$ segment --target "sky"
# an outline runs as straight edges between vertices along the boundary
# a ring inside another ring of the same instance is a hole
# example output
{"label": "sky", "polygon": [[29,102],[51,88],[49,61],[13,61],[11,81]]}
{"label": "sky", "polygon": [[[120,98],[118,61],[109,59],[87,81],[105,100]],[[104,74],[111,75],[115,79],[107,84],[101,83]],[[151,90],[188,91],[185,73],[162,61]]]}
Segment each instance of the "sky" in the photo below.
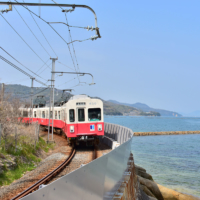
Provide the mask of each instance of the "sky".
{"label": "sky", "polygon": [[[71,44],[69,47],[76,67],[77,67],[77,59],[80,72],[91,73],[94,77],[95,85],[89,86],[92,81],[91,76],[87,75],[79,77],[81,84],[76,75],[66,74],[62,76],[56,75],[55,84],[56,88],[61,89],[65,89],[74,88],[73,94],[87,94],[91,96],[97,96],[107,100],[115,100],[126,103],[144,103],[154,108],[159,108],[174,111],[188,113],[196,110],[200,110],[199,101],[200,97],[199,88],[199,76],[200,70],[199,66],[200,44],[200,20],[199,13],[200,1],[195,0],[191,1],[181,0],[161,0],[121,1],[117,0],[113,1],[88,1],[84,0],[80,1],[71,1],[57,0],[58,3],[79,4],[90,6],[96,13],[97,17],[99,30],[102,37],[94,41],[90,40],[82,42],[73,42],[76,58]],[[42,20],[34,16],[35,22],[27,10],[20,6],[15,6],[11,12],[5,13],[0,18],[0,46],[21,63],[34,72],[40,75],[44,79],[38,78],[41,82],[51,79],[51,64],[50,57],[58,57],[55,67],[57,71],[74,72],[74,67],[66,41],[70,42],[68,27],[63,24],[52,24],[53,28],[58,32],[56,33]],[[0,82],[8,84],[19,84],[31,86],[31,79],[20,72],[0,59]],[[85,27],[90,26],[96,27],[93,13],[89,10],[84,8],[75,8],[75,11],[66,13],[69,25]],[[48,22],[66,22],[65,15],[59,7],[40,7],[28,7],[34,12],[39,15]],[[73,40],[83,40],[95,35],[95,31],[89,31],[79,28],[70,28],[71,35]],[[30,74],[34,76],[31,72],[18,63],[0,48],[0,55]],[[17,12],[18,11],[37,38],[35,38]],[[34,87],[41,87],[41,84],[35,82]],[[50,3],[53,1],[48,0],[46,1],[42,0],[41,3]],[[0,5],[0,10],[8,7],[4,5]],[[37,25],[37,23],[45,36],[45,39]],[[26,0],[26,2],[40,2],[36,1]],[[18,34],[10,27],[11,24]],[[43,64],[47,61],[47,65]]]}

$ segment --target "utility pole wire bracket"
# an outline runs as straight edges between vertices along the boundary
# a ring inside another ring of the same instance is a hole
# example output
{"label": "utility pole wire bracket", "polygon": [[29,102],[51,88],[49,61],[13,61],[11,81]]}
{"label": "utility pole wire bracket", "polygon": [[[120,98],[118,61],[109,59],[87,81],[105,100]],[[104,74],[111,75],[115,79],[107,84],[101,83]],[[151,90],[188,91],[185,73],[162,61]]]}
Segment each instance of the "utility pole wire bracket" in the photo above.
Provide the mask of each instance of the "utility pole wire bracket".
{"label": "utility pole wire bracket", "polygon": [[65,13],[70,12],[70,13],[73,12],[75,10],[75,6],[73,6],[72,9],[67,9],[61,11],[63,12],[67,12]]}
{"label": "utility pole wire bracket", "polygon": [[99,31],[99,29],[97,23],[97,17],[95,11],[90,7],[86,5],[69,4],[57,4],[41,3],[33,3],[17,2],[18,3],[14,2],[0,2],[0,5],[14,5],[21,6],[19,5],[24,6],[45,6],[60,7],[70,7],[74,8],[76,7],[89,9],[94,15],[95,20],[96,34],[96,36],[97,34],[100,39],[101,37]]}
{"label": "utility pole wire bracket", "polygon": [[9,5],[9,9],[6,9],[2,10],[4,9],[0,10],[0,12],[2,12],[2,15],[5,11],[7,14],[8,11],[12,11],[12,5]]}

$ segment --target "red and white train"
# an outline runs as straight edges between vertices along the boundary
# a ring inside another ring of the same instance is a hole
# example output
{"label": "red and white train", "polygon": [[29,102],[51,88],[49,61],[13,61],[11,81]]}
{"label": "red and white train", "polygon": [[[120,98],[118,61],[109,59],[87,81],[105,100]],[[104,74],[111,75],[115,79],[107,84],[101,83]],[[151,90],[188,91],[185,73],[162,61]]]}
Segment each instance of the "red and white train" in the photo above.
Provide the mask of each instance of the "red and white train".
{"label": "red and white train", "polygon": [[[69,141],[79,143],[81,140],[86,141],[91,141],[95,142],[98,141],[98,137],[104,135],[104,125],[103,106],[103,102],[99,99],[91,98],[85,95],[77,95],[70,98],[67,103],[63,104],[64,105],[58,107],[54,107],[54,113],[53,120],[54,118],[53,126],[54,130],[61,130],[67,137]],[[30,121],[36,122],[37,121],[40,125],[44,127],[48,127],[49,121],[49,107],[43,107],[39,108],[33,108],[33,118],[32,120],[31,109],[29,108],[20,108],[23,118],[23,122],[27,123]],[[50,125],[51,127],[52,119],[52,111],[50,111]]]}

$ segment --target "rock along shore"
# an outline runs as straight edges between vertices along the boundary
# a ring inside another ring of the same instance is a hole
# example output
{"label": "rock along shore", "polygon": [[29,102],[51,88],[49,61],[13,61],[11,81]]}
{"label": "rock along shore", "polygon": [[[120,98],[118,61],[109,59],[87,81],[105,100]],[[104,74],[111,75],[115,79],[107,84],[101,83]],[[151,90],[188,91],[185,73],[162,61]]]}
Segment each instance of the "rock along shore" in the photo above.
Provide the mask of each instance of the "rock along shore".
{"label": "rock along shore", "polygon": [[193,134],[200,134],[200,130],[198,131],[173,131],[157,132],[134,132],[134,136],[145,136],[160,135],[178,135]]}
{"label": "rock along shore", "polygon": [[139,182],[139,187],[142,192],[144,197],[147,196],[145,199],[154,200],[200,200],[199,198],[189,195],[181,193],[171,189],[165,187],[156,183],[151,175],[147,173],[145,169],[139,166],[135,165],[135,171],[137,178]]}

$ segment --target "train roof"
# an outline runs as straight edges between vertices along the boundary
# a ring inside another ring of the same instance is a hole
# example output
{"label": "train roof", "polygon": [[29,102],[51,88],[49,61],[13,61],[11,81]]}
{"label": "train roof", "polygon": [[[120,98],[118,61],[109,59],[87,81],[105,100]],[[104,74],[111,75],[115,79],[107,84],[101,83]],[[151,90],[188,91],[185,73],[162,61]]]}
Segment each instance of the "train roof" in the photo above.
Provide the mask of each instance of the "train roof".
{"label": "train roof", "polygon": [[89,96],[85,95],[76,95],[72,96],[69,100],[69,101],[72,100],[85,99],[91,99]]}

